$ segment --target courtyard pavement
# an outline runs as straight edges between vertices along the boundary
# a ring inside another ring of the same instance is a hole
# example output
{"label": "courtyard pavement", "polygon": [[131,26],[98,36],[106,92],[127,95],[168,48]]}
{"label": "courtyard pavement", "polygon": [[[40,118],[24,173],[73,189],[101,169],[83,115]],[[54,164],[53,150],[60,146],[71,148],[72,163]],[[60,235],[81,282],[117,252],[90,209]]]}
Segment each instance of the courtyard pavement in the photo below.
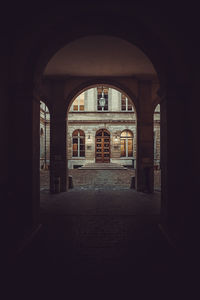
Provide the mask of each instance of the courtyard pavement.
{"label": "courtyard pavement", "polygon": [[[73,179],[73,185],[75,189],[104,189],[108,190],[112,189],[113,190],[130,189],[131,183],[131,176],[135,177],[135,170],[130,168],[126,170],[88,170],[72,169],[68,170],[69,174],[67,175],[71,175]],[[41,190],[49,190],[49,171],[45,171],[41,170],[40,173],[40,186]],[[160,170],[154,170],[154,188],[157,192],[161,190],[160,175]]]}
{"label": "courtyard pavement", "polygon": [[146,194],[129,189],[114,190],[98,189],[78,189],[74,188],[64,193],[50,194],[47,189],[41,190],[40,205],[40,222],[43,227],[34,242],[21,257],[10,274],[13,278],[16,294],[21,299],[30,299],[30,291],[33,299],[46,299],[50,298],[59,299],[128,299],[179,299],[186,295],[190,275],[184,262],[159,229],[159,224],[161,220],[160,211],[160,193]]}

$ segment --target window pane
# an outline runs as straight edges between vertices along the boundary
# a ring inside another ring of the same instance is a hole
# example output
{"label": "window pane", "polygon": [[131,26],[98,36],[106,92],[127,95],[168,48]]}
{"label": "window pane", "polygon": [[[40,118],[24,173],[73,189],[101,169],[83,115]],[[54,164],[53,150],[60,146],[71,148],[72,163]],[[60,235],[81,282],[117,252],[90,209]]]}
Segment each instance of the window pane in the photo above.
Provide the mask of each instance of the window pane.
{"label": "window pane", "polygon": [[85,131],[79,130],[79,132],[80,136],[84,136],[85,135],[84,132]]}
{"label": "window pane", "polygon": [[77,146],[78,142],[78,138],[73,138],[73,144],[76,144]]}
{"label": "window pane", "polygon": [[73,143],[73,156],[76,157],[78,156],[78,144],[77,143]]}
{"label": "window pane", "polygon": [[96,136],[102,136],[102,131],[101,131],[97,133]]}
{"label": "window pane", "polygon": [[80,150],[83,151],[85,150],[85,145],[80,145]]}
{"label": "window pane", "polygon": [[122,93],[121,98],[121,110],[124,110],[125,112],[126,108],[126,99],[124,95]]}
{"label": "window pane", "polygon": [[128,110],[131,111],[133,110],[133,107],[132,103],[130,99],[128,99]]}
{"label": "window pane", "polygon": [[104,136],[110,136],[110,134],[105,131],[104,132]]}
{"label": "window pane", "polygon": [[73,110],[78,111],[78,99],[76,98],[73,103]]}
{"label": "window pane", "polygon": [[77,151],[73,151],[73,157],[78,157],[78,152]]}
{"label": "window pane", "polygon": [[128,139],[128,157],[132,157],[133,155],[133,140],[132,139]]}
{"label": "window pane", "polygon": [[121,137],[125,137],[126,135],[126,131],[124,131],[121,133]]}
{"label": "window pane", "polygon": [[125,146],[126,144],[125,143],[125,139],[121,139],[121,157],[125,157],[126,155],[126,153],[125,148],[126,150]]}
{"label": "window pane", "polygon": [[80,145],[85,145],[85,140],[84,139],[80,139]]}
{"label": "window pane", "polygon": [[73,136],[78,136],[78,130],[76,130],[73,132]]}
{"label": "window pane", "polygon": [[80,153],[80,157],[84,157],[85,155],[85,150],[81,150]]}
{"label": "window pane", "polygon": [[83,92],[80,96],[79,103],[79,110],[82,111],[84,110],[84,94]]}

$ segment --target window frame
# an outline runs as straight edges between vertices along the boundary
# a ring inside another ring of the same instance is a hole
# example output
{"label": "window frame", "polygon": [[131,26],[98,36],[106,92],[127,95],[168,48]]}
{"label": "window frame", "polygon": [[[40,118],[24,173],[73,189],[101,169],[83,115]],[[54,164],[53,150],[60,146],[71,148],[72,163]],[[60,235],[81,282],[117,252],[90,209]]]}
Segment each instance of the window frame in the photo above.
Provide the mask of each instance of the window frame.
{"label": "window frame", "polygon": [[[73,160],[75,158],[83,158],[84,160],[85,156],[85,134],[83,130],[77,129],[73,131],[72,136],[72,156]],[[77,139],[77,156],[74,156],[74,148],[73,150],[74,144],[74,139]],[[80,156],[81,151],[84,151],[84,156]],[[80,147],[82,145],[84,145],[84,150],[81,150]],[[78,135],[74,135],[74,134],[77,130],[78,131]],[[83,143],[81,143],[81,140],[83,140]],[[82,131],[83,135],[80,134]]]}
{"label": "window frame", "polygon": [[[133,148],[134,150],[133,143],[133,139],[134,135],[132,131],[130,130],[124,130],[121,132],[120,139],[120,146],[122,145],[122,140],[125,140],[125,156],[122,156],[122,149],[120,148],[120,158],[123,159],[133,159],[134,157],[133,153],[134,155]],[[128,141],[131,140],[132,142],[132,156],[127,155],[129,154],[128,151],[129,151],[128,146]],[[131,133],[131,137],[130,135],[129,137],[127,133],[126,136],[122,136],[122,132],[123,134],[124,132],[129,133],[127,132]]]}
{"label": "window frame", "polygon": [[[132,109],[130,110],[128,109],[130,105],[131,100],[127,97],[121,93],[121,110],[123,112],[130,112],[134,111],[133,105],[131,102],[131,105]],[[124,99],[122,97],[124,96],[125,97],[125,102],[126,100],[125,105],[125,109],[122,109],[122,102]]]}
{"label": "window frame", "polygon": [[[72,111],[75,112],[80,112],[85,111],[85,96],[84,92],[82,93],[75,98],[72,104]],[[77,103],[78,109],[76,110],[74,110],[74,103],[77,99],[78,105]],[[82,104],[80,104],[81,99],[82,101],[81,96],[83,93],[83,108],[81,111],[80,106],[82,106]]]}

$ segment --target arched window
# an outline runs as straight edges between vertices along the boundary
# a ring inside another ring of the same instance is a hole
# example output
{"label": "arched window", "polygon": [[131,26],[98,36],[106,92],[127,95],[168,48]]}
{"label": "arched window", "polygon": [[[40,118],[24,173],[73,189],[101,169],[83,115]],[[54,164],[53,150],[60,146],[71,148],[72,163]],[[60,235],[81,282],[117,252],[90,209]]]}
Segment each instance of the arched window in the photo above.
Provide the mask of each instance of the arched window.
{"label": "arched window", "polygon": [[85,157],[85,135],[83,131],[81,130],[75,130],[72,135],[73,152],[73,157]]}
{"label": "arched window", "polygon": [[84,92],[82,93],[74,100],[72,105],[73,109],[73,111],[84,111]]}
{"label": "arched window", "polygon": [[126,97],[125,95],[121,94],[121,110],[124,111],[133,111],[133,106],[131,100]]}
{"label": "arched window", "polygon": [[133,157],[133,133],[131,132],[132,131],[126,130],[122,132],[120,137],[121,145],[121,157]]}

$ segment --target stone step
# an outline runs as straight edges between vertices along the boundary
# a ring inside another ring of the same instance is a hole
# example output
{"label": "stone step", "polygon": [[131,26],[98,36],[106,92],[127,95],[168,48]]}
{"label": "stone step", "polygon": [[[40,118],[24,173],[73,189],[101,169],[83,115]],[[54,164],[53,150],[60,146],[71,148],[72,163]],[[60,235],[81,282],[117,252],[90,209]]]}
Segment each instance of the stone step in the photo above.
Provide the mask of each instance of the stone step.
{"label": "stone step", "polygon": [[78,168],[78,169],[83,170],[127,170],[127,168],[119,164],[113,163],[91,163],[87,164],[83,166]]}

